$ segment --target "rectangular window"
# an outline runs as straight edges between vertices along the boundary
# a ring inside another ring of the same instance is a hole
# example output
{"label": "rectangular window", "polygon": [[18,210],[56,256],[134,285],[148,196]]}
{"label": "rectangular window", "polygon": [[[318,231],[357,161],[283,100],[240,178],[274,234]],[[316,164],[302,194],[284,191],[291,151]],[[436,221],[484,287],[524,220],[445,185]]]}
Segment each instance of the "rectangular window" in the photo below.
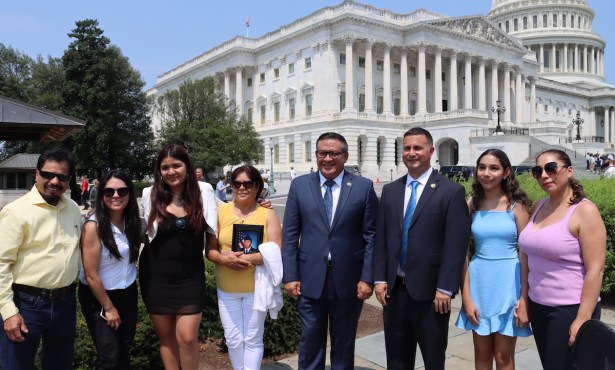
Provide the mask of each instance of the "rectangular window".
{"label": "rectangular window", "polygon": [[365,68],[365,57],[359,57],[358,61],[359,67],[360,68]]}
{"label": "rectangular window", "polygon": [[570,19],[571,23],[571,28],[574,28],[575,26],[575,18],[572,14]]}
{"label": "rectangular window", "polygon": [[400,98],[394,98],[393,103],[394,103],[393,112],[396,116],[400,115]]}
{"label": "rectangular window", "polygon": [[528,29],[528,19],[529,18],[525,17],[523,19],[523,29],[526,30]]}
{"label": "rectangular window", "polygon": [[410,100],[409,105],[409,114],[411,115],[415,115],[416,113],[416,100]]}
{"label": "rectangular window", "polygon": [[548,105],[544,105],[544,112],[547,113],[548,111]]}
{"label": "rectangular window", "polygon": [[339,58],[339,64],[341,65],[345,65],[346,63],[346,54],[344,53],[340,53]]}
{"label": "rectangular window", "polygon": [[274,78],[277,79],[278,79],[280,75],[279,70],[279,68],[274,68],[273,73],[274,71]]}
{"label": "rectangular window", "polygon": [[311,162],[311,156],[312,152],[311,145],[311,141],[307,140],[309,141],[305,141],[304,145],[305,149],[304,151],[305,155],[305,162]]}
{"label": "rectangular window", "polygon": [[513,21],[514,29],[514,31],[518,31],[518,20],[516,17]]}
{"label": "rectangular window", "polygon": [[279,163],[279,144],[275,144],[274,147],[274,163],[277,164]]}
{"label": "rectangular window", "polygon": [[304,60],[304,66],[306,70],[310,69],[312,68],[312,64],[311,57],[306,57]]}
{"label": "rectangular window", "polygon": [[253,108],[249,107],[247,111],[247,119],[249,124],[253,124]]}
{"label": "rectangular window", "polygon": [[279,102],[275,102],[274,105],[274,122],[279,122],[280,114],[280,104]]}
{"label": "rectangular window", "polygon": [[432,70],[428,69],[426,71],[426,79],[429,80],[431,79],[431,71]]}
{"label": "rectangular window", "polygon": [[507,21],[505,23],[505,31],[506,33],[510,32],[510,23],[511,22]]}
{"label": "rectangular window", "polygon": [[340,112],[344,110],[345,108],[345,102],[346,96],[345,91],[341,91],[339,95],[339,102]]}
{"label": "rectangular window", "polygon": [[265,81],[265,73],[260,73],[260,83],[264,83]]}
{"label": "rectangular window", "polygon": [[306,102],[305,111],[305,115],[306,117],[310,117],[312,114],[312,94],[307,94],[305,97],[305,104]]}
{"label": "rectangular window", "polygon": [[545,13],[543,16],[543,20],[542,24],[543,28],[546,28],[548,25],[547,16]]}
{"label": "rectangular window", "polygon": [[295,150],[294,143],[292,142],[288,144],[289,161],[290,163],[294,163],[295,161]]}
{"label": "rectangular window", "polygon": [[533,17],[533,27],[534,29],[538,28],[538,18],[535,14]]}
{"label": "rectangular window", "polygon": [[294,74],[295,72],[295,64],[293,63],[289,63],[288,66],[288,72],[289,76],[290,74]]}
{"label": "rectangular window", "polygon": [[248,78],[247,81],[247,87],[251,87],[252,85],[252,78]]}
{"label": "rectangular window", "polygon": [[295,117],[295,98],[291,98],[288,100],[289,110],[289,119],[294,119]]}
{"label": "rectangular window", "polygon": [[364,112],[365,110],[365,94],[359,94],[359,112]]}
{"label": "rectangular window", "polygon": [[553,14],[553,22],[552,26],[554,27],[558,27],[558,18],[557,14]]}
{"label": "rectangular window", "polygon": [[383,100],[383,96],[378,96],[377,99],[377,114],[382,114],[383,112],[383,104],[384,106]]}
{"label": "rectangular window", "polygon": [[17,189],[16,176],[14,172],[12,172],[6,174],[6,189]]}
{"label": "rectangular window", "polygon": [[400,64],[398,63],[393,63],[393,72],[396,74],[400,74],[400,69],[401,71]]}
{"label": "rectangular window", "polygon": [[260,121],[261,125],[265,124],[266,114],[266,107],[265,105],[261,105],[260,110]]}
{"label": "rectangular window", "polygon": [[567,15],[562,15],[562,26],[563,28],[567,27]]}
{"label": "rectangular window", "polygon": [[383,60],[377,60],[377,71],[383,71],[384,67],[384,63]]}
{"label": "rectangular window", "polygon": [[442,82],[446,82],[446,72],[442,72],[442,77],[441,75],[442,81]]}
{"label": "rectangular window", "polygon": [[410,77],[416,77],[416,67],[414,66],[409,66],[409,73]]}

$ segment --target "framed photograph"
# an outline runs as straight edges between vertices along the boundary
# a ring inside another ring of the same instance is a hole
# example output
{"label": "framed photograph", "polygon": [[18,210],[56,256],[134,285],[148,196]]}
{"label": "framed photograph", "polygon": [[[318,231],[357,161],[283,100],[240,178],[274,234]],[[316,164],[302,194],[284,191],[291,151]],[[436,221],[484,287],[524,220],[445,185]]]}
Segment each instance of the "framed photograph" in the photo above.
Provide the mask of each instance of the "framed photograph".
{"label": "framed photograph", "polygon": [[232,251],[236,252],[239,251],[245,254],[259,253],[259,246],[263,243],[264,227],[263,225],[233,224]]}

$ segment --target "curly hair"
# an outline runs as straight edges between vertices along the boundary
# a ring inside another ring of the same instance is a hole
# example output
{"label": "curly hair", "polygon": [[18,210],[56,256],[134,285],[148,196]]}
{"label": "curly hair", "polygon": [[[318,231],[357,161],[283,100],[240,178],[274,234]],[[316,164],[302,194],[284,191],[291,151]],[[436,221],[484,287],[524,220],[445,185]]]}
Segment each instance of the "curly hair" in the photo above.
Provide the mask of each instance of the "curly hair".
{"label": "curly hair", "polygon": [[522,203],[529,212],[532,202],[528,195],[523,190],[520,186],[516,178],[509,159],[504,151],[497,149],[488,149],[479,156],[476,163],[475,174],[472,186],[473,193],[472,198],[472,204],[473,210],[478,209],[485,198],[484,190],[478,179],[477,173],[480,162],[483,157],[487,155],[490,155],[498,159],[504,171],[511,169],[510,170],[510,175],[501,181],[501,188],[507,198],[508,204],[509,207],[516,203]]}
{"label": "curly hair", "polygon": [[158,155],[154,171],[154,183],[151,194],[151,211],[148,220],[148,230],[151,230],[154,221],[172,217],[165,208],[172,202],[173,195],[168,185],[163,181],[160,167],[163,160],[170,157],[180,161],[184,163],[186,167],[186,179],[184,188],[181,197],[183,201],[182,205],[188,216],[190,222],[198,233],[202,233],[206,227],[204,218],[203,205],[199,184],[195,174],[195,168],[191,158],[187,151],[183,146],[175,144],[171,144],[162,149]]}
{"label": "curly hair", "polygon": [[[573,194],[568,203],[572,205],[579,203],[582,199],[586,197],[583,186],[579,183],[577,179],[572,176],[569,180],[569,185],[573,192]],[[570,158],[567,153],[561,150],[557,149],[548,149],[543,151],[536,156],[536,163],[541,156],[545,154],[550,154],[554,155],[563,162],[565,167],[572,167],[572,163]]]}

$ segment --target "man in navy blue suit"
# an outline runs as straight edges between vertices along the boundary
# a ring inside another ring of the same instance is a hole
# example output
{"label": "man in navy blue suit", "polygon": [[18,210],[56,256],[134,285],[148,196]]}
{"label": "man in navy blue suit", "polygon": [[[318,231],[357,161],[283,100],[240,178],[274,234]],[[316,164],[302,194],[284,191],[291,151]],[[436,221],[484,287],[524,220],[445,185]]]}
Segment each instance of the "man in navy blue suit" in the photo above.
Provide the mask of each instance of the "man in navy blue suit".
{"label": "man in navy blue suit", "polygon": [[417,342],[420,347],[426,370],[444,369],[451,301],[459,287],[468,245],[470,229],[469,214],[465,199],[465,191],[462,186],[443,177],[431,168],[430,163],[434,151],[432,135],[424,128],[413,128],[404,133],[403,148],[403,160],[409,174],[383,187],[377,221],[376,244],[374,254],[374,270],[375,290],[377,298],[384,307],[384,327],[388,369],[414,369]]}
{"label": "man in navy blue suit", "polygon": [[325,369],[327,327],[330,327],[331,349],[331,369],[353,369],[356,330],[363,301],[371,296],[373,287],[372,271],[374,238],[378,201],[371,181],[344,171],[344,165],[348,158],[348,146],[344,136],[330,132],[321,135],[316,143],[317,172],[297,177],[291,184],[284,216],[282,250],[285,289],[289,294],[298,297],[298,308],[302,325],[299,355],[299,369]]}

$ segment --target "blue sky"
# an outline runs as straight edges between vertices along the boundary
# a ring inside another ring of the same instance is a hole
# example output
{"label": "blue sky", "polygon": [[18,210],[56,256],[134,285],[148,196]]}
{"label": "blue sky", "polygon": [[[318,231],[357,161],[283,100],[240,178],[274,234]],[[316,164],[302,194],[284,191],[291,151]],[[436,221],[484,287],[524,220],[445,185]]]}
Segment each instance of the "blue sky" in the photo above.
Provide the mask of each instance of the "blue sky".
{"label": "blue sky", "polygon": [[[75,26],[76,21],[86,19],[97,19],[106,36],[129,58],[133,67],[140,71],[148,89],[155,84],[157,76],[237,35],[246,35],[245,18],[250,17],[250,36],[258,37],[324,7],[340,4],[342,0],[259,0],[233,0],[218,2],[212,7],[213,1],[201,0],[152,0],[148,1],[126,0],[85,1],[81,0],[7,0],[2,2],[2,21],[0,25],[0,43],[14,48],[34,57],[38,55],[60,57],[71,41],[67,35]],[[446,15],[455,16],[488,13],[492,0],[361,0],[360,2],[400,13],[406,13],[422,8]],[[596,13],[593,30],[607,40],[605,62],[606,80],[615,85],[615,27],[608,27],[608,20],[615,11],[615,0],[589,0],[590,4]]]}

